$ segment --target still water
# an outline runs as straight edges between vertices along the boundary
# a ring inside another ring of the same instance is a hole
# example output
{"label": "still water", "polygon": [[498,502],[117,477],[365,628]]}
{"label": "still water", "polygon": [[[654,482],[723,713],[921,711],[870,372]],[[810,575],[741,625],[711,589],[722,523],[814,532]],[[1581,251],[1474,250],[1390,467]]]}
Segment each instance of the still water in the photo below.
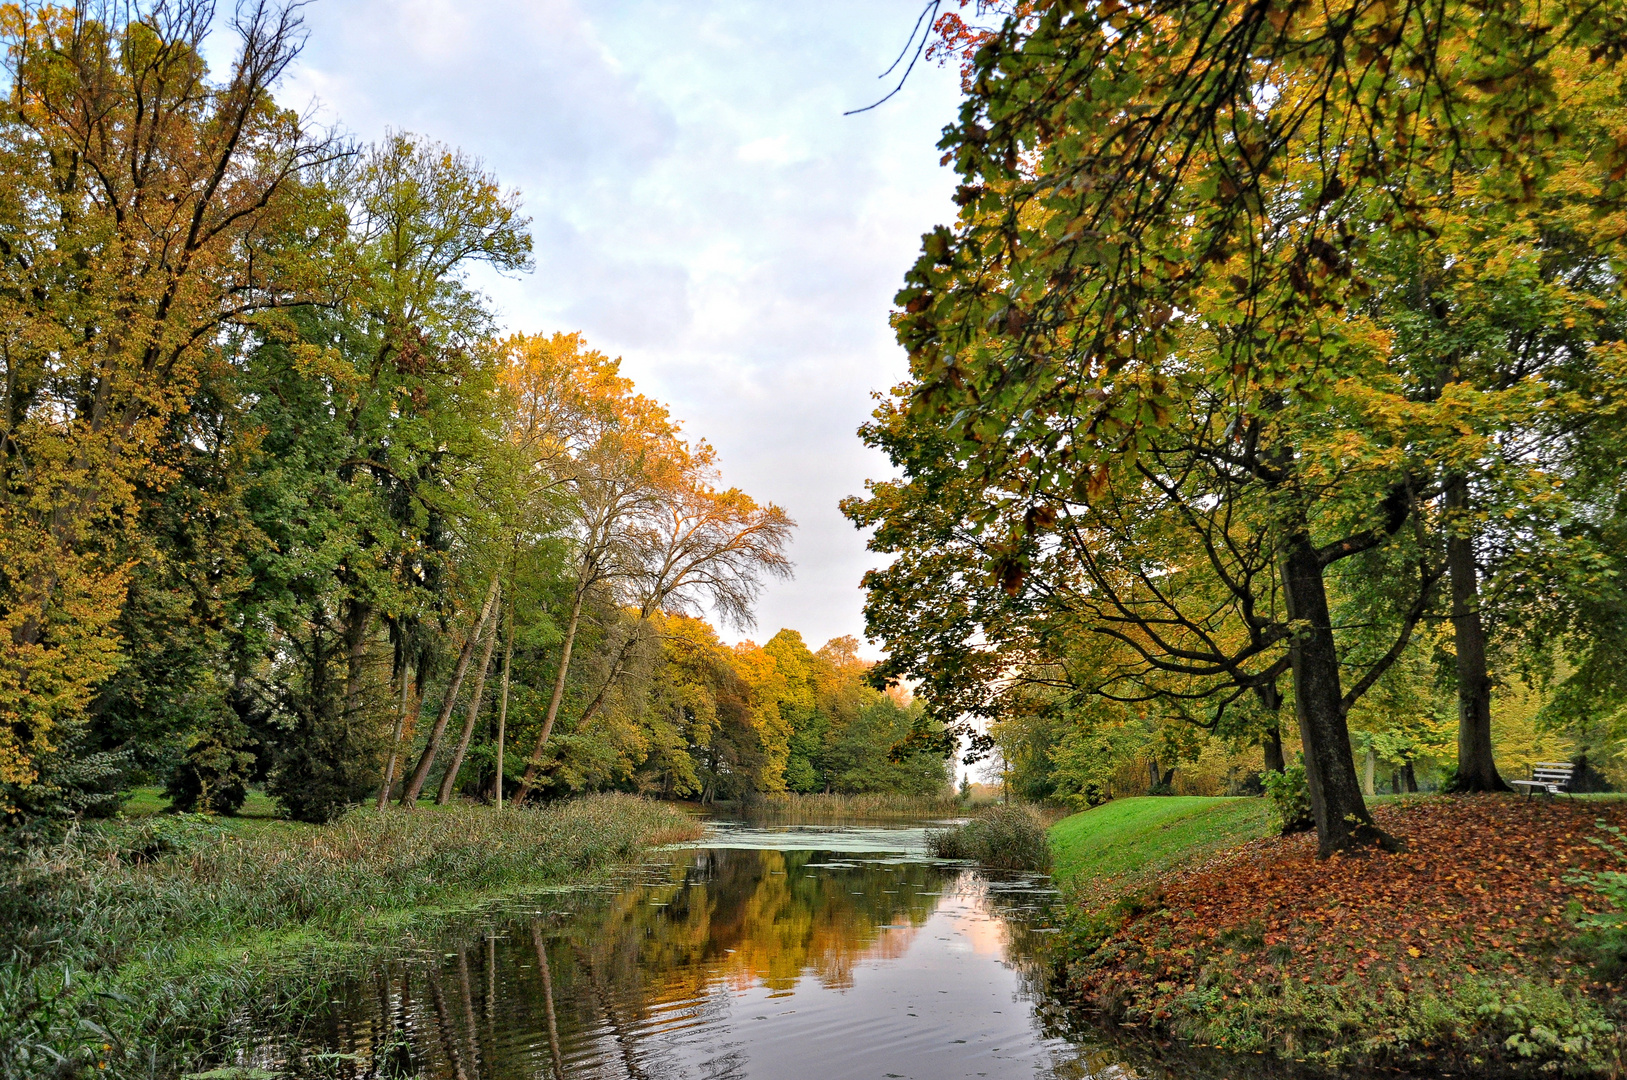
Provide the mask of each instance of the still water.
{"label": "still water", "polygon": [[1101,1050],[1058,1029],[1039,989],[1034,947],[1047,931],[1055,892],[1041,875],[994,878],[925,856],[923,828],[794,827],[771,829],[715,821],[696,845],[672,850],[607,887],[535,895],[522,905],[491,911],[450,942],[393,959],[360,976],[291,1044],[266,1047],[284,1070],[333,1076],[417,1076],[456,1080],[619,1078],[662,1080],[1015,1077],[1064,1078],[1127,1075]]}

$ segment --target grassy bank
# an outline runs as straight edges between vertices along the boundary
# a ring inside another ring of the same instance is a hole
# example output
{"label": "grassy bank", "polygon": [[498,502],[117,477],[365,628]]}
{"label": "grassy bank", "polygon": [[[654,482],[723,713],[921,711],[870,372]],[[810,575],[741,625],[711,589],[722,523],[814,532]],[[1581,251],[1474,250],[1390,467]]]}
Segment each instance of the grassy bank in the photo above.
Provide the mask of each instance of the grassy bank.
{"label": "grassy bank", "polygon": [[1271,828],[1269,810],[1263,799],[1167,796],[1118,799],[1061,820],[1049,829],[1057,880],[1099,893],[1121,890],[1230,847],[1266,836]]}
{"label": "grassy bank", "polygon": [[1575,926],[1576,917],[1604,906],[1585,876],[1611,867],[1612,858],[1594,843],[1598,819],[1627,823],[1623,804],[1481,796],[1387,801],[1375,810],[1379,822],[1407,845],[1400,855],[1316,859],[1313,836],[1250,838],[1264,828],[1228,800],[1187,800],[1209,806],[1154,808],[1108,805],[1061,822],[1051,830],[1058,868],[1070,891],[1074,913],[1058,947],[1067,993],[1077,1004],[1125,1028],[1246,1054],[1265,1054],[1326,1067],[1370,1066],[1427,1072],[1621,1075],[1627,1014],[1618,984],[1596,967]]}
{"label": "grassy bank", "polygon": [[369,949],[393,947],[457,911],[511,893],[581,881],[654,845],[698,836],[696,820],[670,807],[624,796],[599,796],[536,811],[451,807],[406,814],[359,811],[328,827],[276,821],[223,821],[192,816],[156,816],[104,823],[78,831],[14,871],[0,902],[6,960],[0,971],[0,1075],[38,1076],[64,1065],[60,1076],[102,1070],[114,1076],[168,1076],[217,1054],[228,1020],[245,1009],[300,1008],[302,996],[323,992],[323,978]]}

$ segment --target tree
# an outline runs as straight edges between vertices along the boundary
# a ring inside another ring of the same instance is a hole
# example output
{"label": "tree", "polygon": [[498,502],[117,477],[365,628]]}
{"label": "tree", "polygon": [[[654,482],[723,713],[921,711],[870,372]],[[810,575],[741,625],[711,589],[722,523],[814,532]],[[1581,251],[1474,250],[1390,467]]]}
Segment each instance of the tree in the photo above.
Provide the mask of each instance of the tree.
{"label": "tree", "polygon": [[[1414,182],[1450,159],[1468,180],[1453,198],[1495,208],[1528,199],[1548,181],[1572,133],[1555,89],[1565,67],[1611,32],[1580,7],[1544,22],[1522,6],[1243,7],[1205,0],[1152,0],[1082,9],[1062,4],[1025,5],[976,50],[960,122],[942,142],[963,177],[959,226],[930,233],[900,295],[899,338],[912,354],[912,378],[898,412],[933,433],[941,457],[996,496],[969,518],[991,576],[1015,592],[1028,574],[1033,535],[1050,530],[1056,492],[1088,502],[1094,492],[1147,478],[1147,452],[1180,448],[1179,428],[1212,401],[1225,417],[1193,448],[1208,460],[1211,498],[1257,485],[1285,620],[1296,707],[1323,852],[1384,837],[1369,825],[1351,760],[1327,577],[1338,563],[1372,551],[1389,559],[1441,493],[1430,485],[1428,420],[1388,362],[1388,338],[1366,302],[1374,294],[1369,239],[1427,232],[1428,187]],[[1417,598],[1394,615],[1415,621],[1438,571],[1416,541]]]}
{"label": "tree", "polygon": [[730,620],[746,622],[763,573],[785,575],[791,566],[782,553],[793,524],[778,506],[760,506],[742,491],[715,487],[715,455],[705,443],[690,447],[662,406],[634,393],[614,361],[585,348],[578,334],[511,339],[507,386],[519,409],[514,436],[538,472],[564,494],[571,518],[569,533],[576,571],[552,693],[516,798],[523,801],[535,784],[543,752],[561,711],[584,603],[596,591],[603,591],[610,606],[636,605],[637,619],[626,631],[598,691],[583,710],[583,724],[599,710],[655,612],[681,613],[709,604]]}
{"label": "tree", "polygon": [[0,468],[0,613],[4,654],[0,661],[0,803],[8,813],[47,814],[53,799],[74,799],[50,772],[87,748],[83,728],[92,693],[121,666],[118,622],[144,539],[136,528],[140,486],[160,492],[175,476],[158,447],[196,385],[208,379],[217,338],[253,314],[311,299],[326,271],[307,251],[278,243],[296,219],[320,247],[326,223],[304,216],[301,179],[335,155],[336,147],[275,106],[269,91],[300,49],[301,29],[296,9],[251,4],[232,23],[240,42],[225,82],[211,81],[201,53],[213,7],[186,1],[147,7],[8,8],[0,24],[8,55],[8,119],[0,143],[6,176],[0,195],[5,241],[0,247],[0,310],[6,327]]}

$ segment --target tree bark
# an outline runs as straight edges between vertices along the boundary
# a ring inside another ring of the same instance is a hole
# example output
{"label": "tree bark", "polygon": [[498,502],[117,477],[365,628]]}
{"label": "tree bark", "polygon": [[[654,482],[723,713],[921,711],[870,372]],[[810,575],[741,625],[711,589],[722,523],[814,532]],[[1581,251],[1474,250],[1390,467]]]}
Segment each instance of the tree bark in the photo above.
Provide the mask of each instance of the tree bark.
{"label": "tree bark", "polygon": [[352,600],[348,606],[348,614],[343,631],[346,649],[345,715],[349,719],[357,714],[361,706],[361,694],[368,633],[371,628],[374,609],[372,604]]}
{"label": "tree bark", "polygon": [[455,752],[443,775],[437,796],[437,805],[445,805],[449,802],[477,720],[489,671],[489,665],[493,654],[497,632],[494,618],[490,627],[479,670],[466,718]]}
{"label": "tree bark", "polygon": [[427,778],[457,699],[457,695],[471,661],[474,648],[491,612],[499,587],[499,578],[494,575],[483,605],[480,616],[465,642],[430,737],[409,782],[400,799],[400,805],[409,809],[414,806]]}
{"label": "tree bark", "polygon": [[1458,767],[1453,789],[1459,791],[1510,791],[1496,769],[1491,741],[1490,686],[1486,652],[1486,635],[1480,611],[1476,564],[1468,512],[1468,487],[1466,478],[1458,474],[1448,479],[1445,490],[1447,515],[1447,560],[1452,592],[1452,616],[1459,711]]}
{"label": "tree bark", "polygon": [[[1261,740],[1264,762],[1264,772],[1284,773],[1286,766],[1281,737],[1280,722],[1274,719],[1265,731]],[[1256,694],[1263,708],[1275,717],[1279,714],[1281,707],[1281,694],[1275,681],[1256,686]]]}
{"label": "tree bark", "polygon": [[[409,685],[412,670],[404,657],[401,676],[402,684],[399,708],[381,788],[377,800],[376,809],[382,811],[387,807],[399,760],[401,743],[407,728]],[[413,711],[414,725],[422,703],[422,686]]]}
{"label": "tree bark", "polygon": [[506,621],[505,646],[501,677],[501,695],[498,718],[496,745],[494,790],[494,807],[501,811],[503,804],[504,762],[506,723],[510,690],[510,676],[513,647],[513,597],[510,595]]}
{"label": "tree bark", "polygon": [[1290,647],[1295,702],[1311,802],[1319,840],[1319,858],[1357,846],[1374,845],[1393,850],[1395,841],[1374,825],[1361,793],[1344,713],[1337,650],[1332,630],[1321,559],[1307,535],[1292,538],[1280,565],[1289,618],[1294,626]]}
{"label": "tree bark", "polygon": [[585,588],[579,587],[575,594],[563,642],[559,665],[542,729],[527,762],[527,767],[514,801],[518,804],[523,804],[534,786],[541,754],[554,726],[563,697],[574,639],[578,629],[581,610],[585,595]]}

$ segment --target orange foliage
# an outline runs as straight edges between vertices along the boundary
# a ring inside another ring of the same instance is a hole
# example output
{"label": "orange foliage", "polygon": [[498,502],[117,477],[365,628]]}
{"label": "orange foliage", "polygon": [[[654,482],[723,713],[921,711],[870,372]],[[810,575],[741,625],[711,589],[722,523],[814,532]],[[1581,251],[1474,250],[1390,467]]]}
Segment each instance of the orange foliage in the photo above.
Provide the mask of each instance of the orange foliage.
{"label": "orange foliage", "polygon": [[1315,837],[1309,834],[1256,841],[1175,879],[1161,891],[1156,910],[1137,915],[1111,937],[1073,986],[1088,1003],[1155,1022],[1170,1018],[1176,1000],[1203,983],[1234,994],[1287,980],[1326,985],[1358,979],[1365,986],[1451,995],[1453,985],[1490,961],[1499,972],[1611,996],[1621,988],[1598,981],[1569,945],[1576,935],[1570,905],[1597,910],[1600,901],[1574,875],[1607,867],[1610,858],[1588,838],[1598,835],[1597,819],[1627,825],[1627,806],[1500,796],[1430,798],[1377,808],[1377,823],[1407,845],[1400,855],[1316,857]]}

